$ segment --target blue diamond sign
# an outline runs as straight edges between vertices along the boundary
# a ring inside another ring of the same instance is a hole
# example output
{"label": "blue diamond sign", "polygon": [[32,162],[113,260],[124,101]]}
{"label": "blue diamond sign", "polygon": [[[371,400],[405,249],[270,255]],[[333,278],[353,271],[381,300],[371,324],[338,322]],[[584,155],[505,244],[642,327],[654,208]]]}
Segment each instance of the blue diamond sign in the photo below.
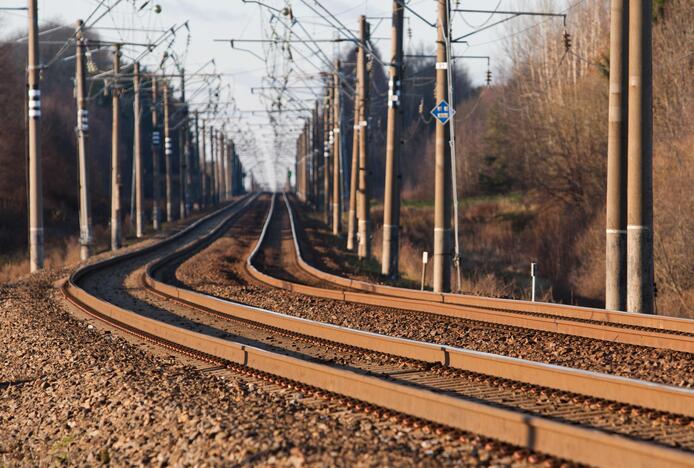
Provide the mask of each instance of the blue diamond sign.
{"label": "blue diamond sign", "polygon": [[449,104],[444,100],[443,100],[438,104],[431,110],[431,114],[443,125],[447,123],[450,118],[455,112],[455,110],[450,108]]}

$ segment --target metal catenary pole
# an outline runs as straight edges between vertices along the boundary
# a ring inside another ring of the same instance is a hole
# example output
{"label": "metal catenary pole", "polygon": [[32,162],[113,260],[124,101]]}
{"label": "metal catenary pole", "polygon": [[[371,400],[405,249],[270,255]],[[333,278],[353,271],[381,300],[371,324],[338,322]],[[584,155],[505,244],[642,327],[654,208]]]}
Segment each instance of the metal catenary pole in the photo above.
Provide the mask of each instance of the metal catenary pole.
{"label": "metal catenary pole", "polygon": [[236,181],[234,178],[234,174],[236,170],[236,145],[232,140],[229,143],[229,198],[232,198],[236,193]]}
{"label": "metal catenary pole", "polygon": [[220,202],[225,201],[225,194],[226,186],[225,188],[224,169],[224,135],[223,130],[217,132],[217,170],[218,184],[219,198]]}
{"label": "metal catenary pole", "polygon": [[353,99],[353,113],[354,117],[352,147],[350,179],[349,206],[348,213],[347,240],[347,249],[351,251],[355,250],[356,228],[356,208],[357,200],[359,145],[359,133],[360,129],[359,120],[359,82],[358,84],[359,76],[357,72],[357,91]]}
{"label": "metal catenary pole", "polygon": [[369,39],[369,24],[363,14],[360,18],[360,40],[357,64],[359,77],[359,97],[360,101],[359,110],[359,173],[357,201],[358,233],[358,257],[362,259],[369,258],[371,254],[370,212],[369,199],[370,193],[368,183],[368,117],[369,85],[366,50]]}
{"label": "metal catenary pole", "polygon": [[226,150],[225,168],[226,186],[226,196],[227,200],[230,200],[232,196],[232,166],[231,162],[232,148],[233,143],[229,137],[227,137]]}
{"label": "metal catenary pole", "polygon": [[629,0],[629,77],[628,108],[628,154],[627,171],[628,175],[627,198],[627,311],[653,314],[654,286],[653,256],[652,187],[652,55],[651,32],[651,0]]}
{"label": "metal catenary pole", "polygon": [[[435,132],[435,210],[433,284],[433,291],[438,292],[450,292],[451,251],[450,247],[451,209],[450,163],[449,127],[437,120]],[[448,80],[447,69],[448,65],[445,35],[448,30],[447,0],[437,0],[438,6],[437,37],[436,87],[436,105],[447,98]]]}
{"label": "metal catenary pole", "polygon": [[183,186],[184,213],[186,217],[190,215],[192,211],[195,193],[194,178],[193,179],[194,171],[193,156],[190,131],[190,122],[188,105],[185,94],[185,90],[184,69],[181,74],[182,82],[181,86],[182,88],[183,124],[181,129],[182,133],[182,137],[184,171]]}
{"label": "metal catenary pole", "polygon": [[304,181],[306,193],[306,199],[305,201],[310,203],[313,197],[313,193],[311,180],[312,174],[312,161],[313,157],[312,134],[313,119],[311,116],[307,121],[305,133],[305,181]]}
{"label": "metal catenary pole", "polygon": [[627,245],[626,214],[627,207],[626,194],[627,149],[628,43],[629,0],[611,0],[609,92],[608,129],[607,180],[606,235],[606,274],[605,307],[612,310],[626,310],[626,249]]}
{"label": "metal catenary pole", "polygon": [[320,145],[320,136],[319,103],[317,99],[314,106],[312,121],[313,122],[312,131],[312,152],[313,176],[312,180],[313,192],[313,203],[316,210],[319,210],[320,196],[319,176],[320,172],[320,161],[323,157],[322,152],[319,147]]}
{"label": "metal catenary pole", "polygon": [[153,74],[151,78],[152,96],[152,100],[150,109],[151,113],[152,127],[152,140],[151,144],[152,162],[153,173],[152,178],[153,187],[152,200],[152,224],[155,231],[160,229],[161,215],[161,171],[160,166],[161,130],[158,120],[158,105],[157,78]]}
{"label": "metal catenary pole", "polygon": [[135,61],[133,71],[133,87],[134,99],[133,103],[134,119],[134,160],[135,178],[134,182],[135,186],[135,207],[136,237],[140,239],[143,235],[144,222],[143,189],[142,185],[143,181],[142,155],[141,140],[141,112],[140,73],[140,64]]}
{"label": "metal catenary pole", "polygon": [[219,157],[219,129],[213,129],[214,144],[212,153],[213,157],[213,164],[215,183],[215,201],[218,205],[221,201],[221,181],[219,175],[219,164],[220,166]]}
{"label": "metal catenary pole", "polygon": [[307,122],[305,122],[300,135],[298,143],[297,153],[299,173],[297,175],[297,191],[300,200],[305,202],[307,193],[306,192],[305,179],[306,171],[305,173],[306,155],[306,138]]}
{"label": "metal catenary pole", "polygon": [[185,70],[182,69],[180,73],[182,114],[178,129],[178,142],[179,164],[179,218],[184,219],[187,215],[188,210],[189,186],[187,186],[187,174],[188,170],[187,161],[187,122],[185,94]]}
{"label": "metal catenary pole", "polygon": [[392,4],[391,55],[389,66],[388,108],[387,115],[385,180],[382,261],[382,274],[388,276],[397,276],[399,271],[399,221],[400,201],[399,178],[399,160],[401,145],[400,139],[402,116],[400,103],[403,63],[403,31],[404,7],[396,0]]}
{"label": "metal catenary pole", "polygon": [[302,177],[301,168],[303,152],[303,129],[299,136],[296,142],[295,165],[296,178],[295,181],[295,191],[297,196],[299,200],[303,200],[302,189]]}
{"label": "metal catenary pole", "polygon": [[224,192],[223,163],[224,139],[223,129],[216,132],[217,139],[216,142],[216,158],[217,162],[216,166],[217,170],[217,175],[218,199],[220,203],[224,201]]}
{"label": "metal catenary pole", "polygon": [[210,157],[210,196],[211,204],[215,205],[218,203],[217,194],[216,162],[215,161],[215,131],[214,127],[210,126],[209,129]]}
{"label": "metal catenary pole", "polygon": [[330,174],[330,164],[331,138],[332,130],[330,129],[332,88],[329,79],[326,78],[325,94],[323,110],[323,197],[323,219],[326,224],[329,223],[330,203],[330,183],[331,179]]}
{"label": "metal catenary pole", "polygon": [[199,175],[200,179],[199,184],[200,189],[199,200],[200,208],[202,209],[206,207],[206,171],[204,147],[205,142],[204,129],[204,123],[203,125],[202,134],[200,129],[199,114],[197,110],[195,112],[195,138],[197,153],[199,160]]}
{"label": "metal catenary pole", "polygon": [[[458,200],[457,177],[456,141],[455,132],[455,113],[452,106],[455,102],[453,85],[454,87],[453,66],[447,66],[447,88],[448,102],[451,107],[450,119],[447,126],[449,130],[450,164],[450,171],[451,195],[453,214],[453,224],[454,230],[453,234],[454,260],[454,264],[456,271],[456,292],[461,293],[461,263],[459,239],[459,217]],[[452,28],[450,18],[450,0],[446,0],[446,29],[444,30],[446,47],[446,55],[447,59],[452,58],[451,41]]]}
{"label": "metal catenary pole", "polygon": [[198,113],[197,109],[194,113],[194,117],[189,140],[189,144],[191,172],[191,183],[194,189],[193,194],[194,192],[192,208],[195,211],[201,211],[203,206],[202,195],[202,177],[203,171],[201,163],[200,165],[199,142],[199,130]]}
{"label": "metal catenary pole", "polygon": [[163,121],[164,129],[165,163],[165,187],[166,209],[166,221],[169,222],[173,221],[172,178],[172,161],[173,147],[172,139],[170,135],[170,118],[169,87],[168,82],[165,82],[163,88],[163,93],[164,123]]}
{"label": "metal catenary pole", "polygon": [[295,193],[299,200],[303,200],[302,189],[302,168],[301,168],[303,157],[303,141],[304,133],[303,128],[296,141],[295,158]]}
{"label": "metal catenary pole", "polygon": [[232,187],[232,195],[236,196],[243,193],[242,178],[242,169],[241,164],[238,153],[236,150],[236,144],[234,144],[233,149],[233,169],[232,180],[233,178]]}
{"label": "metal catenary pole", "polygon": [[40,76],[38,32],[38,9],[36,0],[28,0],[28,51],[27,74],[28,120],[28,156],[29,178],[28,188],[29,210],[29,245],[30,269],[32,273],[44,267],[44,241],[41,151],[40,139],[41,131],[41,104],[39,84]]}
{"label": "metal catenary pole", "polygon": [[342,227],[341,184],[341,144],[340,123],[341,107],[340,76],[341,64],[339,59],[335,64],[337,72],[333,74],[333,90],[332,94],[333,100],[333,163],[332,212],[332,231],[334,235],[338,235],[341,231]]}
{"label": "metal catenary pole", "polygon": [[302,134],[302,151],[301,155],[302,159],[302,201],[306,202],[310,198],[308,181],[309,173],[310,149],[309,134],[310,119],[305,122]]}
{"label": "metal catenary pole", "polygon": [[80,188],[79,197],[80,243],[80,256],[83,261],[93,254],[93,236],[89,184],[89,166],[86,154],[86,147],[88,132],[88,115],[85,80],[86,76],[84,64],[85,52],[85,45],[81,30],[83,26],[83,21],[79,20],[76,25],[75,86],[75,94],[77,106],[77,122],[76,129],[78,153],[79,179]]}
{"label": "metal catenary pole", "polygon": [[119,142],[120,136],[120,102],[121,86],[119,81],[120,65],[120,45],[115,44],[113,54],[113,74],[112,97],[112,141],[111,164],[111,246],[112,250],[116,250],[120,248],[122,239],[121,224],[121,202],[120,197],[121,187],[120,156],[120,146]]}

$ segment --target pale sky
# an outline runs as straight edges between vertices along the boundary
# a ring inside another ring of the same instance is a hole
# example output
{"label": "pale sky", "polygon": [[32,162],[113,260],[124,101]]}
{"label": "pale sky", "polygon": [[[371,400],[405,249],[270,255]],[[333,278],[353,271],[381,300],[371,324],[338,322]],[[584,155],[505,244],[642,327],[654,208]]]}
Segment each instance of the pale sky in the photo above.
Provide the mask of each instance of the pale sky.
{"label": "pale sky", "polygon": [[[251,53],[232,49],[228,43],[215,43],[213,39],[260,39],[269,37],[270,10],[253,3],[244,3],[240,0],[123,0],[99,20],[95,27],[142,28],[163,30],[189,21],[190,40],[185,61],[186,72],[192,72],[214,57],[217,72],[222,73],[225,89],[220,99],[227,103],[232,95],[239,109],[248,110],[266,109],[267,105],[251,87],[260,86],[273,60],[266,63]],[[227,128],[236,127],[234,132],[253,137],[257,150],[243,143],[238,144],[240,155],[245,166],[270,187],[279,187],[284,181],[287,168],[293,168],[295,141],[294,129],[302,122],[295,114],[283,118],[283,134],[275,138],[268,122],[268,114],[245,114],[229,123]],[[317,14],[325,15],[319,5],[323,6],[348,28],[357,31],[359,15],[364,14],[368,17],[391,17],[391,0],[373,0],[360,2],[337,0],[291,0],[262,0],[266,4],[280,9],[289,3],[298,22],[292,29],[305,38],[306,34],[298,25],[303,26],[313,39],[333,39],[337,31]],[[99,4],[105,5],[97,10],[89,24],[106,12],[107,5],[113,5],[118,0],[38,0],[40,26],[48,21],[72,24],[78,19],[86,19]],[[493,74],[498,77],[504,60],[503,37],[509,32],[502,25],[481,32],[469,38],[469,45],[455,45],[454,54],[491,55]],[[405,32],[405,48],[424,44],[433,54],[436,30],[406,11]],[[456,13],[452,16],[453,36],[457,37],[503,18],[500,14],[492,18],[487,14]],[[502,0],[465,0],[460,2],[460,8],[512,10],[531,7],[536,1]],[[292,54],[297,67],[309,74],[317,73],[322,65],[316,54],[302,44],[292,44]],[[131,42],[150,43],[161,33],[153,32],[98,30],[103,38]],[[1,35],[26,31],[26,12],[0,11]],[[386,38],[375,42],[382,56],[387,56],[390,46],[390,19],[370,19],[372,38]],[[436,4],[434,0],[411,0],[407,5],[432,23],[436,20]],[[483,60],[464,60],[474,84],[483,84],[487,63]],[[186,29],[180,29],[173,47],[179,56],[183,56],[188,41]],[[313,81],[314,89],[296,89],[291,91],[297,99],[309,98],[320,92],[320,83]],[[158,65],[164,45],[143,60],[145,64]],[[337,51],[334,43],[320,43],[320,47],[332,61]],[[26,6],[26,0],[0,0],[0,7]],[[236,44],[265,57],[262,44]],[[187,86],[189,100],[201,84],[199,79],[192,79]],[[280,71],[286,68],[287,62],[278,57],[275,63]],[[564,7],[565,0],[551,1],[557,11]],[[289,86],[303,86],[307,84],[294,79]],[[125,56],[134,56],[136,51],[125,49]],[[192,102],[200,102],[207,97],[202,94]],[[214,69],[208,65],[204,70],[211,73]],[[161,6],[161,11],[156,14],[155,5]]]}

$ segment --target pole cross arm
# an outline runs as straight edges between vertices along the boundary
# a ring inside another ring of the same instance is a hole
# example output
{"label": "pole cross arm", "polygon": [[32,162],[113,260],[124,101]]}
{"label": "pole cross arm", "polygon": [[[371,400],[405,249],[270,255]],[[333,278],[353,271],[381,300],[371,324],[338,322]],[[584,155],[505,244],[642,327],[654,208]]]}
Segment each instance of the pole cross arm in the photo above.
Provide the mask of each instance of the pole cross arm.
{"label": "pole cross arm", "polygon": [[562,17],[565,26],[567,14],[563,13],[539,12],[517,11],[505,11],[483,10],[461,9],[453,9],[452,11],[457,12],[480,13],[501,14],[510,16],[468,33],[451,40],[452,43],[459,43],[463,39],[503,23],[521,16],[535,16],[558,17]]}

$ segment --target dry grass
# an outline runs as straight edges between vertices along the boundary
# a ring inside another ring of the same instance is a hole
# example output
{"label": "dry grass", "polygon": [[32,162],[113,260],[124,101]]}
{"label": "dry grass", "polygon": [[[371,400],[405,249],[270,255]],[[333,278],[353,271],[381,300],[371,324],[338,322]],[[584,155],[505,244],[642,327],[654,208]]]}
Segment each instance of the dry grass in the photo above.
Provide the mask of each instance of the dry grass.
{"label": "dry grass", "polygon": [[[50,248],[45,252],[44,265],[44,269],[59,269],[65,266],[76,264],[80,261],[80,246],[77,237],[72,237],[67,240],[64,245]],[[21,258],[13,259],[4,263],[0,263],[0,283],[13,281],[29,274],[29,261],[26,255]]]}
{"label": "dry grass", "polygon": [[[55,240],[46,246],[44,258],[44,269],[59,269],[68,266],[77,265],[80,261],[80,246],[78,236],[71,236],[60,240]],[[14,281],[29,274],[29,265],[28,254],[25,252],[9,257],[0,257],[0,283]],[[94,227],[95,250],[99,252],[107,249],[109,244],[110,232],[107,226],[102,226],[98,225]]]}
{"label": "dry grass", "polygon": [[[527,227],[534,214],[534,208],[516,194],[506,196],[469,198],[462,201],[460,211],[460,230],[462,266],[461,292],[469,294],[497,297],[526,298],[529,293],[528,267],[533,258],[524,247],[532,236]],[[408,201],[401,207],[400,272],[404,278],[418,283],[421,279],[422,255],[424,251],[433,253],[433,205],[425,201]],[[376,221],[373,240],[373,254],[380,262],[382,246],[382,232],[378,221],[382,219],[382,206],[372,208],[372,219]],[[540,284],[543,297],[551,299],[551,284],[544,279]],[[425,284],[431,288],[431,262],[427,270]],[[453,279],[455,287],[455,274]]]}

